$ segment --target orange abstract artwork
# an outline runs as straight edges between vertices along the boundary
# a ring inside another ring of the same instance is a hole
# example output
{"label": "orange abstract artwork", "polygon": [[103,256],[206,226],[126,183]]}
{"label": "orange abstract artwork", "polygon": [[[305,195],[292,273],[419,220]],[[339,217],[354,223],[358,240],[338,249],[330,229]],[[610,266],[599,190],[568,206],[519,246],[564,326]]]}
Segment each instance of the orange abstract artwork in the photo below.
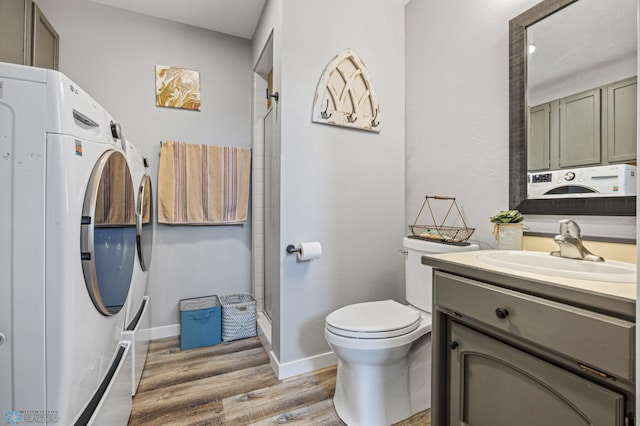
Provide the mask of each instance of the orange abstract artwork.
{"label": "orange abstract artwork", "polygon": [[158,106],[196,110],[200,111],[200,79],[199,72],[180,68],[160,65],[156,65],[156,105]]}

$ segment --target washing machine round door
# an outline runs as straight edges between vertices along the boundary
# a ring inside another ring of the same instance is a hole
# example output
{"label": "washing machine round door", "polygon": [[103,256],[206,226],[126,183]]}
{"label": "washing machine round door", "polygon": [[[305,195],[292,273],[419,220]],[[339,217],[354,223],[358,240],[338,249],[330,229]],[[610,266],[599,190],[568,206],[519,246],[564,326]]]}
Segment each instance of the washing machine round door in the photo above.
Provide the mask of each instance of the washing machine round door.
{"label": "washing machine round door", "polygon": [[121,310],[126,300],[131,282],[136,250],[136,215],[134,199],[134,190],[128,165],[124,156],[119,151],[107,151],[99,159],[91,175],[85,194],[81,225],[81,252],[83,272],[87,289],[97,310],[104,315],[114,315]]}
{"label": "washing machine round door", "polygon": [[145,174],[140,184],[138,196],[137,211],[137,221],[136,225],[137,231],[136,235],[137,241],[138,256],[142,271],[148,271],[151,260],[153,241],[153,198],[151,180],[149,175]]}

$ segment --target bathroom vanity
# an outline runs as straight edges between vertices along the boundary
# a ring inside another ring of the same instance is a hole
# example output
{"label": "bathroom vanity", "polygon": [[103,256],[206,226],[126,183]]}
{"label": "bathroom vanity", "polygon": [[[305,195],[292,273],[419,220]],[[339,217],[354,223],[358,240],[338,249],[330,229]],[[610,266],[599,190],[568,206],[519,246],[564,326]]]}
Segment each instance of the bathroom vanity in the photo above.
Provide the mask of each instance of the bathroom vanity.
{"label": "bathroom vanity", "polygon": [[[612,282],[560,277],[487,264],[481,260],[484,252],[464,252],[422,257],[422,264],[433,267],[434,283],[432,394],[432,425],[504,426],[509,425],[635,425],[635,303],[636,283]],[[584,262],[567,258],[568,262]]]}

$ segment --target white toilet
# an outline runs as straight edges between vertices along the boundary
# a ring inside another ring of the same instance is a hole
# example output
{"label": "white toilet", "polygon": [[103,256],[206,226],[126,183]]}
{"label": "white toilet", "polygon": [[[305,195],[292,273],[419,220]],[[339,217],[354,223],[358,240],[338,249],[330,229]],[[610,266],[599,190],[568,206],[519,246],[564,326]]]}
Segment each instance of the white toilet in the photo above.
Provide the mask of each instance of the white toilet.
{"label": "white toilet", "polygon": [[337,414],[348,426],[386,426],[394,424],[430,407],[432,299],[432,268],[422,265],[421,257],[425,254],[478,250],[478,245],[457,246],[404,237],[403,244],[405,250],[406,298],[410,305],[403,305],[392,300],[388,300],[354,304],[340,308],[326,317],[325,337],[338,359],[338,365],[334,403]]}

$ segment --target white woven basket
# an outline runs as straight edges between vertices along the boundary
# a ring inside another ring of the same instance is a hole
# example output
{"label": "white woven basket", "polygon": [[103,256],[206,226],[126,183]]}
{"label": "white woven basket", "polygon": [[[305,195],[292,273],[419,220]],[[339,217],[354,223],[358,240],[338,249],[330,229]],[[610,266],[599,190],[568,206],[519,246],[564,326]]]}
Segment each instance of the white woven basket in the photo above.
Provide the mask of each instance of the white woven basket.
{"label": "white woven basket", "polygon": [[231,341],[249,337],[253,337],[257,335],[256,320],[256,302],[251,294],[246,293],[242,294],[228,295],[218,296],[222,307],[222,341]]}

